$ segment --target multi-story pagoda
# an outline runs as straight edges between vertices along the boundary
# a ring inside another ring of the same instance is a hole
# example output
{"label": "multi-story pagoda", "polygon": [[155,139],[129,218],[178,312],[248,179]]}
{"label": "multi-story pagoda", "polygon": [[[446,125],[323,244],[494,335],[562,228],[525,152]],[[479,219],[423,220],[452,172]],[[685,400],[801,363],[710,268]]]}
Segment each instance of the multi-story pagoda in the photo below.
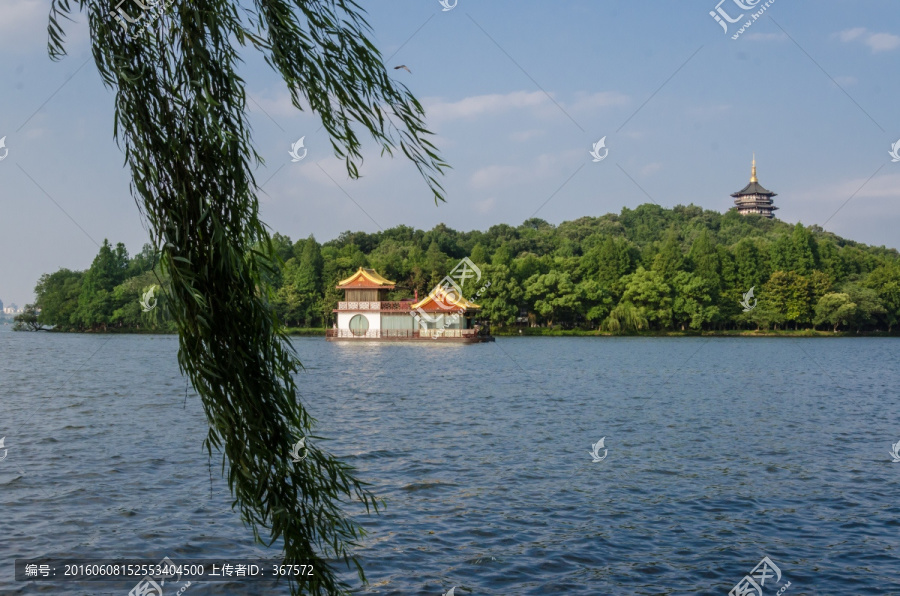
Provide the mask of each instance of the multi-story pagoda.
{"label": "multi-story pagoda", "polygon": [[336,288],[345,292],[344,301],[340,301],[334,311],[337,320],[335,326],[326,333],[327,339],[370,340],[408,340],[431,339],[470,342],[493,341],[492,337],[480,332],[473,324],[473,314],[481,307],[452,292],[448,292],[439,286],[424,299],[415,303],[412,299],[388,301],[388,292],[396,288],[395,282],[385,279],[374,270],[360,267],[353,275],[339,282]]}
{"label": "multi-story pagoda", "polygon": [[754,154],[752,165],[750,183],[740,191],[736,192],[731,195],[735,200],[736,209],[741,215],[758,214],[768,218],[774,218],[774,211],[779,208],[773,204],[773,197],[778,195],[773,192],[766,189],[758,183],[755,158]]}

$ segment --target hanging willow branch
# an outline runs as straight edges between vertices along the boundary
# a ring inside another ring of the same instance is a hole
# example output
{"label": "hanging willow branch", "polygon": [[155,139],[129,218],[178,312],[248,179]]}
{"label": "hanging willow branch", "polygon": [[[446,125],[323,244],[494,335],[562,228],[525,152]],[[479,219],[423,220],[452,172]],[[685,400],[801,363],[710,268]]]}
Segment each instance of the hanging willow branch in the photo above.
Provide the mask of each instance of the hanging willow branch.
{"label": "hanging willow branch", "polygon": [[285,564],[313,563],[314,579],[291,586],[292,593],[343,594],[349,587],[328,563],[338,558],[365,574],[349,550],[364,533],[342,510],[343,501],[358,500],[377,511],[379,505],[350,467],[310,443],[308,457],[296,465],[290,458],[290,447],[300,436],[309,437],[314,420],[298,401],[294,377],[301,365],[269,303],[269,292],[261,281],[271,271],[275,256],[266,228],[258,216],[257,186],[251,168],[263,162],[251,144],[243,80],[236,73],[239,47],[254,46],[284,79],[297,109],[310,108],[321,117],[337,155],[344,158],[350,177],[357,177],[361,145],[351,125],[360,124],[390,155],[397,147],[418,167],[438,202],[444,193],[436,178],[446,166],[429,140],[422,107],[406,88],[390,80],[378,51],[367,38],[371,32],[359,5],[349,0],[256,0],[252,5],[231,0],[177,0],[171,5],[123,4],[128,20],[108,1],[52,0],[49,29],[51,57],[64,56],[62,23],[75,8],[88,14],[94,59],[105,84],[115,91],[115,132],[132,173],[132,193],[151,226],[171,282],[166,291],[169,309],[180,333],[178,363],[202,399],[210,429],[204,447],[224,451],[234,503],[258,540],[271,544],[281,538]]}

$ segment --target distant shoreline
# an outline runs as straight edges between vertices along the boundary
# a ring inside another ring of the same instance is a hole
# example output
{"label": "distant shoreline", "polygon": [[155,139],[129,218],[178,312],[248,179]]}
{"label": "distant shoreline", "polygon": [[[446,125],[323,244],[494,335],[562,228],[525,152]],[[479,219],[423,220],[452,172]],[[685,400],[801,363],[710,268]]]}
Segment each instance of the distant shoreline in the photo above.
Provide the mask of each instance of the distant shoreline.
{"label": "distant shoreline", "polygon": [[[884,331],[874,332],[848,332],[840,331],[836,333],[829,331],[807,329],[795,330],[758,330],[684,331],[651,331],[628,333],[614,333],[595,330],[574,329],[522,328],[520,334],[518,329],[505,329],[491,331],[494,337],[782,337],[786,338],[807,337],[829,338],[880,337],[885,338],[900,337],[900,330],[889,333]],[[178,335],[173,332],[169,333],[157,330],[109,329],[105,331],[56,331],[52,329],[44,330],[53,333],[75,333],[109,335],[113,334],[130,335]],[[327,329],[287,328],[287,334],[292,337],[324,337]]]}
{"label": "distant shoreline", "polygon": [[584,330],[522,329],[523,333],[502,331],[492,333],[498,337],[648,337],[814,337],[831,338],[854,337],[900,337],[900,332],[887,333],[883,331],[875,332],[835,332],[809,329],[793,330],[758,330],[684,331],[653,331],[626,333],[616,333],[593,330]]}

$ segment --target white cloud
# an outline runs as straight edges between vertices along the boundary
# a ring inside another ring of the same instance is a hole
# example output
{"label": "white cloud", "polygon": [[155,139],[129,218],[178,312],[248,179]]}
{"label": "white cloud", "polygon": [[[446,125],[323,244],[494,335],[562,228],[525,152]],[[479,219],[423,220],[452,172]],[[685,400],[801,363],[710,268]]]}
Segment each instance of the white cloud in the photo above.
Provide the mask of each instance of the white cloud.
{"label": "white cloud", "polygon": [[628,103],[628,96],[614,91],[608,92],[601,92],[590,94],[577,94],[573,103],[564,105],[568,110],[575,111],[591,110],[624,105]]}
{"label": "white cloud", "polygon": [[480,168],[471,175],[470,180],[471,186],[477,189],[484,189],[507,185],[511,181],[519,181],[521,175],[527,175],[528,169],[518,166],[512,166],[492,165],[486,167]]}
{"label": "white cloud", "polygon": [[899,36],[887,33],[876,33],[869,35],[865,42],[872,50],[874,52],[890,51],[900,46],[900,38]]}
{"label": "white cloud", "polygon": [[33,28],[46,18],[48,13],[47,4],[38,0],[4,0],[2,10],[3,17],[0,21],[0,34],[6,35],[24,28]]}
{"label": "white cloud", "polygon": [[662,164],[658,162],[653,162],[642,167],[640,171],[642,176],[647,176],[656,172],[662,169]]}
{"label": "white cloud", "polygon": [[430,120],[448,120],[474,117],[505,112],[515,109],[539,106],[549,100],[545,94],[539,91],[533,92],[518,91],[506,94],[492,94],[468,97],[455,102],[434,101],[426,103],[426,114]]}
{"label": "white cloud", "polygon": [[490,197],[484,200],[476,202],[474,207],[476,211],[482,214],[488,213],[494,210],[496,203],[496,197]]}
{"label": "white cloud", "polygon": [[867,30],[862,27],[857,27],[840,32],[838,35],[843,42],[847,42],[852,41],[856,39],[865,34]]}
{"label": "white cloud", "polygon": [[468,119],[511,112],[515,110],[538,110],[549,112],[558,110],[557,105],[567,112],[590,111],[627,104],[628,96],[612,91],[599,92],[590,94],[582,93],[577,94],[572,102],[563,102],[541,91],[517,91],[504,94],[491,94],[467,97],[456,101],[446,101],[435,97],[424,100],[428,121],[444,121],[460,119]]}
{"label": "white cloud", "polygon": [[543,154],[524,165],[490,165],[476,170],[469,178],[469,185],[476,190],[483,190],[501,188],[508,188],[525,184],[531,185],[547,179],[558,179],[571,173],[572,165],[577,163],[582,157],[581,152],[569,151],[559,154]]}
{"label": "white cloud", "polygon": [[516,142],[525,142],[533,138],[543,135],[545,131],[538,129],[531,129],[510,134],[510,139]]}
{"label": "white cloud", "polygon": [[860,41],[866,45],[875,53],[893,50],[900,47],[900,36],[888,33],[877,33],[871,32],[862,27],[858,27],[845,30],[836,34],[842,42]]}
{"label": "white cloud", "polygon": [[[38,0],[3,0],[0,6],[0,48],[18,53],[41,47],[45,48],[47,41],[48,3]],[[71,23],[65,22],[64,26],[67,31],[75,28]],[[74,3],[72,3],[73,13],[77,16],[78,10]]]}

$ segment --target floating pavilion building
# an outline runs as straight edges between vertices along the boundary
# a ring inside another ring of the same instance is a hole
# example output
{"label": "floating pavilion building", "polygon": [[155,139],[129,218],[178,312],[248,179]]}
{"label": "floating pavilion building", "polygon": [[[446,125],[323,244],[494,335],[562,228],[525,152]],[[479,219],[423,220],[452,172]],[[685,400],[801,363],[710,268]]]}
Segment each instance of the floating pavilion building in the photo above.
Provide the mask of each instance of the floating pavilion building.
{"label": "floating pavilion building", "polygon": [[339,282],[336,288],[345,292],[344,301],[340,301],[334,312],[337,320],[334,328],[326,332],[327,340],[431,340],[472,343],[494,340],[475,324],[473,318],[480,306],[466,299],[458,292],[438,286],[421,301],[408,300],[388,301],[388,292],[396,288],[396,284],[378,274],[375,270],[360,267],[353,275]]}

